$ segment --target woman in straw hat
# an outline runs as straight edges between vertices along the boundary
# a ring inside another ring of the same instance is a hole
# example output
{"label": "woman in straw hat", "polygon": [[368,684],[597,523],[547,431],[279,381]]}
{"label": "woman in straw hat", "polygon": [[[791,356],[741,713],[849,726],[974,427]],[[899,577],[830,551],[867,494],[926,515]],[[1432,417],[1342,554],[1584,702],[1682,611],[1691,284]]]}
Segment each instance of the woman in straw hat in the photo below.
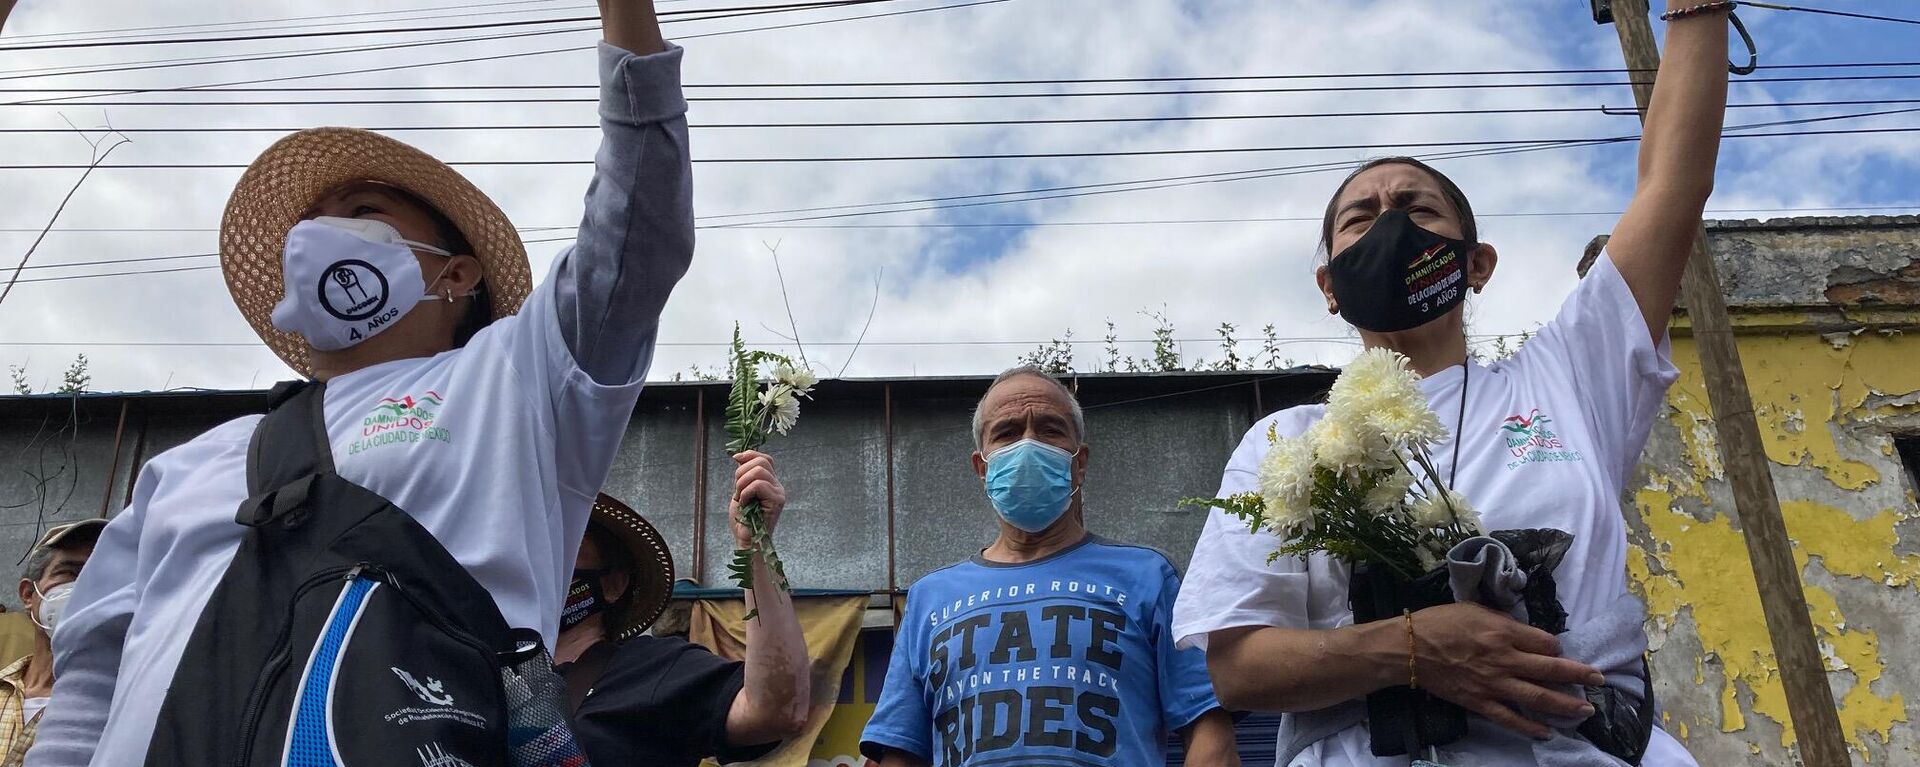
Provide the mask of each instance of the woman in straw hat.
{"label": "woman in straw hat", "polygon": [[[232,193],[221,227],[221,262],[232,297],[264,342],[293,369],[319,383],[334,474],[381,496],[416,521],[489,596],[508,626],[530,628],[551,648],[576,549],[651,360],[661,307],[691,259],[693,232],[687,130],[679,78],[681,50],[663,41],[650,0],[600,0],[604,40],[598,51],[603,135],[577,241],[536,288],[514,226],[489,198],[451,168],[414,148],[377,134],[346,128],[314,128],[284,137],[252,163]],[[200,683],[214,664],[183,662],[189,638],[250,528],[236,522],[236,510],[249,498],[247,447],[260,416],[227,423],[149,461],[136,482],[132,502],[103,532],[94,566],[78,583],[55,648],[59,680],[30,765],[138,765],[149,751],[169,688]]]}
{"label": "woman in straw hat", "polygon": [[[603,493],[596,505],[576,562],[574,580],[561,618],[562,632],[554,656],[568,689],[575,731],[587,756],[596,764],[692,767],[706,757],[728,764],[762,758],[806,728],[811,698],[810,667],[805,639],[791,600],[762,562],[756,561],[756,587],[745,595],[747,607],[759,614],[745,625],[745,662],[726,660],[682,638],[641,635],[664,609],[672,590],[672,560],[658,532],[632,509]],[[759,499],[771,532],[785,506],[786,494],[767,455],[749,451],[736,456],[733,533],[737,547],[750,547],[750,535],[736,517],[740,501]]]}

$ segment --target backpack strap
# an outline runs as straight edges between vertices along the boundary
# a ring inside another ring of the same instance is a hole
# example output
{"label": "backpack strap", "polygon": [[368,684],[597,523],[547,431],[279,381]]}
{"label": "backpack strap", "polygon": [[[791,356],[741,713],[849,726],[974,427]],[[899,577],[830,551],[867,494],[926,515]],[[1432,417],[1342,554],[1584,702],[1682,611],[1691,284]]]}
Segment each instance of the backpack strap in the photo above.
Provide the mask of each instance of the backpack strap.
{"label": "backpack strap", "polygon": [[247,479],[250,496],[238,509],[235,520],[243,525],[257,526],[277,516],[280,509],[295,509],[306,497],[316,476],[333,473],[335,469],[324,419],[324,383],[292,380],[276,385],[269,395],[269,410],[252,435],[247,456]]}

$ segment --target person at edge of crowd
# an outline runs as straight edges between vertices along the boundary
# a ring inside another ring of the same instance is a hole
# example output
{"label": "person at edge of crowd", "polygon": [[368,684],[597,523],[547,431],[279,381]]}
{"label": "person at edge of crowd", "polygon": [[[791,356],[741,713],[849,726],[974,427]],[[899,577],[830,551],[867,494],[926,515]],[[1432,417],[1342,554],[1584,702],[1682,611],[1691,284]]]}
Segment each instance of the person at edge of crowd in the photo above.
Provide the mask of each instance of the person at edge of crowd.
{"label": "person at edge of crowd", "polygon": [[1239,765],[1231,718],[1215,698],[1199,651],[1175,649],[1170,631],[1171,607],[1180,588],[1179,573],[1163,552],[1093,536],[1085,527],[1084,484],[1091,454],[1082,410],[1071,390],[1036,367],[1024,366],[1005,371],[991,384],[974,411],[972,467],[998,516],[998,538],[972,558],[926,575],[911,586],[879,702],[861,737],[861,753],[884,767],[1043,764],[1140,766],[1165,764],[1168,734],[1178,731],[1185,741],[1189,766]]}
{"label": "person at edge of crowd", "polygon": [[[231,195],[221,226],[222,265],[231,296],[263,341],[297,373],[324,383],[323,411],[334,473],[402,509],[489,595],[508,626],[531,628],[551,648],[577,548],[651,361],[663,306],[692,257],[691,169],[680,73],[682,50],[663,41],[651,0],[600,0],[603,40],[598,49],[601,139],[576,243],[555,259],[548,279],[534,287],[525,251],[511,221],[486,195],[446,164],[386,136],[348,128],[309,128],[279,140],[251,164]],[[248,446],[261,415],[222,424],[150,460],[138,474],[131,503],[102,531],[95,562],[79,579],[54,644],[56,691],[27,762],[34,767],[141,765],[176,679],[201,679],[181,662],[191,633],[247,533],[235,513],[248,498]],[[399,671],[351,682],[436,704],[445,698]],[[443,758],[439,747],[425,743],[394,758]]]}
{"label": "person at edge of crowd", "polygon": [[[755,588],[745,593],[747,610],[759,613],[746,623],[745,661],[728,661],[682,638],[642,634],[665,608],[674,584],[672,559],[659,533],[630,508],[603,494],[596,505],[578,554],[555,655],[556,668],[566,680],[577,738],[592,764],[692,767],[707,757],[725,765],[761,758],[805,730],[810,707],[811,666],[792,600],[756,555]],[[770,531],[776,525],[787,498],[768,456],[755,452],[737,454],[733,509],[744,500],[759,499]],[[751,536],[736,515],[732,530],[737,548],[748,548]]]}
{"label": "person at edge of crowd", "polygon": [[34,651],[0,669],[0,767],[19,767],[35,739],[36,729],[52,693],[54,674],[51,640],[72,593],[73,585],[92,553],[102,528],[108,523],[103,519],[89,519],[56,526],[48,530],[30,553],[18,585],[18,596],[36,629]]}
{"label": "person at edge of crowd", "polygon": [[[1204,648],[1221,701],[1234,709],[1282,712],[1279,765],[1406,765],[1407,757],[1377,756],[1360,699],[1378,690],[1411,685],[1470,711],[1466,737],[1437,750],[1445,764],[1535,764],[1544,758],[1538,747],[1571,741],[1585,764],[1621,763],[1580,734],[1550,727],[1543,720],[1584,722],[1597,712],[1571,685],[1609,685],[1602,669],[1562,656],[1562,646],[1582,627],[1604,622],[1644,650],[1645,610],[1627,591],[1627,543],[1617,500],[1674,378],[1665,330],[1713,182],[1727,86],[1726,7],[1672,19],[1640,149],[1638,188],[1599,259],[1550,322],[1510,359],[1482,366],[1468,355],[1462,309],[1466,288],[1478,293],[1494,275],[1497,251],[1480,240],[1468,199],[1446,175],[1407,157],[1368,162],[1341,183],[1326,208],[1320,245],[1329,256],[1316,273],[1329,310],[1356,327],[1366,346],[1404,353],[1452,437],[1434,449],[1435,471],[1483,514],[1483,530],[1550,528],[1572,533],[1571,547],[1554,576],[1572,633],[1558,637],[1476,604],[1457,602],[1355,626],[1348,599],[1349,567],[1322,553],[1267,560],[1279,543],[1216,508],[1208,517],[1175,612],[1175,632],[1183,646]],[[1250,428],[1224,470],[1219,496],[1255,491],[1271,428],[1280,438],[1301,435],[1324,414],[1324,405],[1303,405],[1271,415]],[[1666,767],[1695,763],[1657,721],[1642,733],[1642,764]],[[1636,650],[1624,691],[1645,706],[1646,671]],[[1417,283],[1410,271],[1430,266],[1437,276]],[[1674,10],[1696,0],[1672,0]]]}

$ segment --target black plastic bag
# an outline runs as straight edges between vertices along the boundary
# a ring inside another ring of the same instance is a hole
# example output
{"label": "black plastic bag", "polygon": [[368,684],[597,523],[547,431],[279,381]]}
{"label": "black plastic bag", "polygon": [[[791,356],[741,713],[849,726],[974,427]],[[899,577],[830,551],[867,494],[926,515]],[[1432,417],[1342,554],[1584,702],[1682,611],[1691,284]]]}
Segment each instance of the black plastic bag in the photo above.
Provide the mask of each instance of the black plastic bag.
{"label": "black plastic bag", "polygon": [[[1466,711],[1461,707],[1409,686],[1395,686],[1376,691],[1365,698],[1372,752],[1375,756],[1399,756],[1454,742],[1466,734]],[[1404,611],[1414,611],[1454,602],[1445,569],[1439,567],[1410,582],[1389,568],[1359,562],[1351,567],[1349,599],[1357,624],[1385,620],[1403,620]]]}

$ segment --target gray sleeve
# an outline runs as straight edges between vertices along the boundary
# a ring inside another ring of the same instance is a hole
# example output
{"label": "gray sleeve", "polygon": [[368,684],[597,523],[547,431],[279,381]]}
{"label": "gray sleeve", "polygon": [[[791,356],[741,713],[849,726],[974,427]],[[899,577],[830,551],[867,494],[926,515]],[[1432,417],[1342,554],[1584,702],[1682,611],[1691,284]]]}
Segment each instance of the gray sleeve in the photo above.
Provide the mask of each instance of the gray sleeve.
{"label": "gray sleeve", "polygon": [[614,386],[642,379],[652,358],[661,313],[674,285],[688,270],[694,246],[691,174],[685,101],[681,93],[680,68],[683,50],[674,45],[657,54],[638,56],[602,42],[598,50],[601,84],[599,113],[603,133],[585,203],[585,211],[575,244],[561,255],[552,277],[560,334],[578,366],[597,383]]}

